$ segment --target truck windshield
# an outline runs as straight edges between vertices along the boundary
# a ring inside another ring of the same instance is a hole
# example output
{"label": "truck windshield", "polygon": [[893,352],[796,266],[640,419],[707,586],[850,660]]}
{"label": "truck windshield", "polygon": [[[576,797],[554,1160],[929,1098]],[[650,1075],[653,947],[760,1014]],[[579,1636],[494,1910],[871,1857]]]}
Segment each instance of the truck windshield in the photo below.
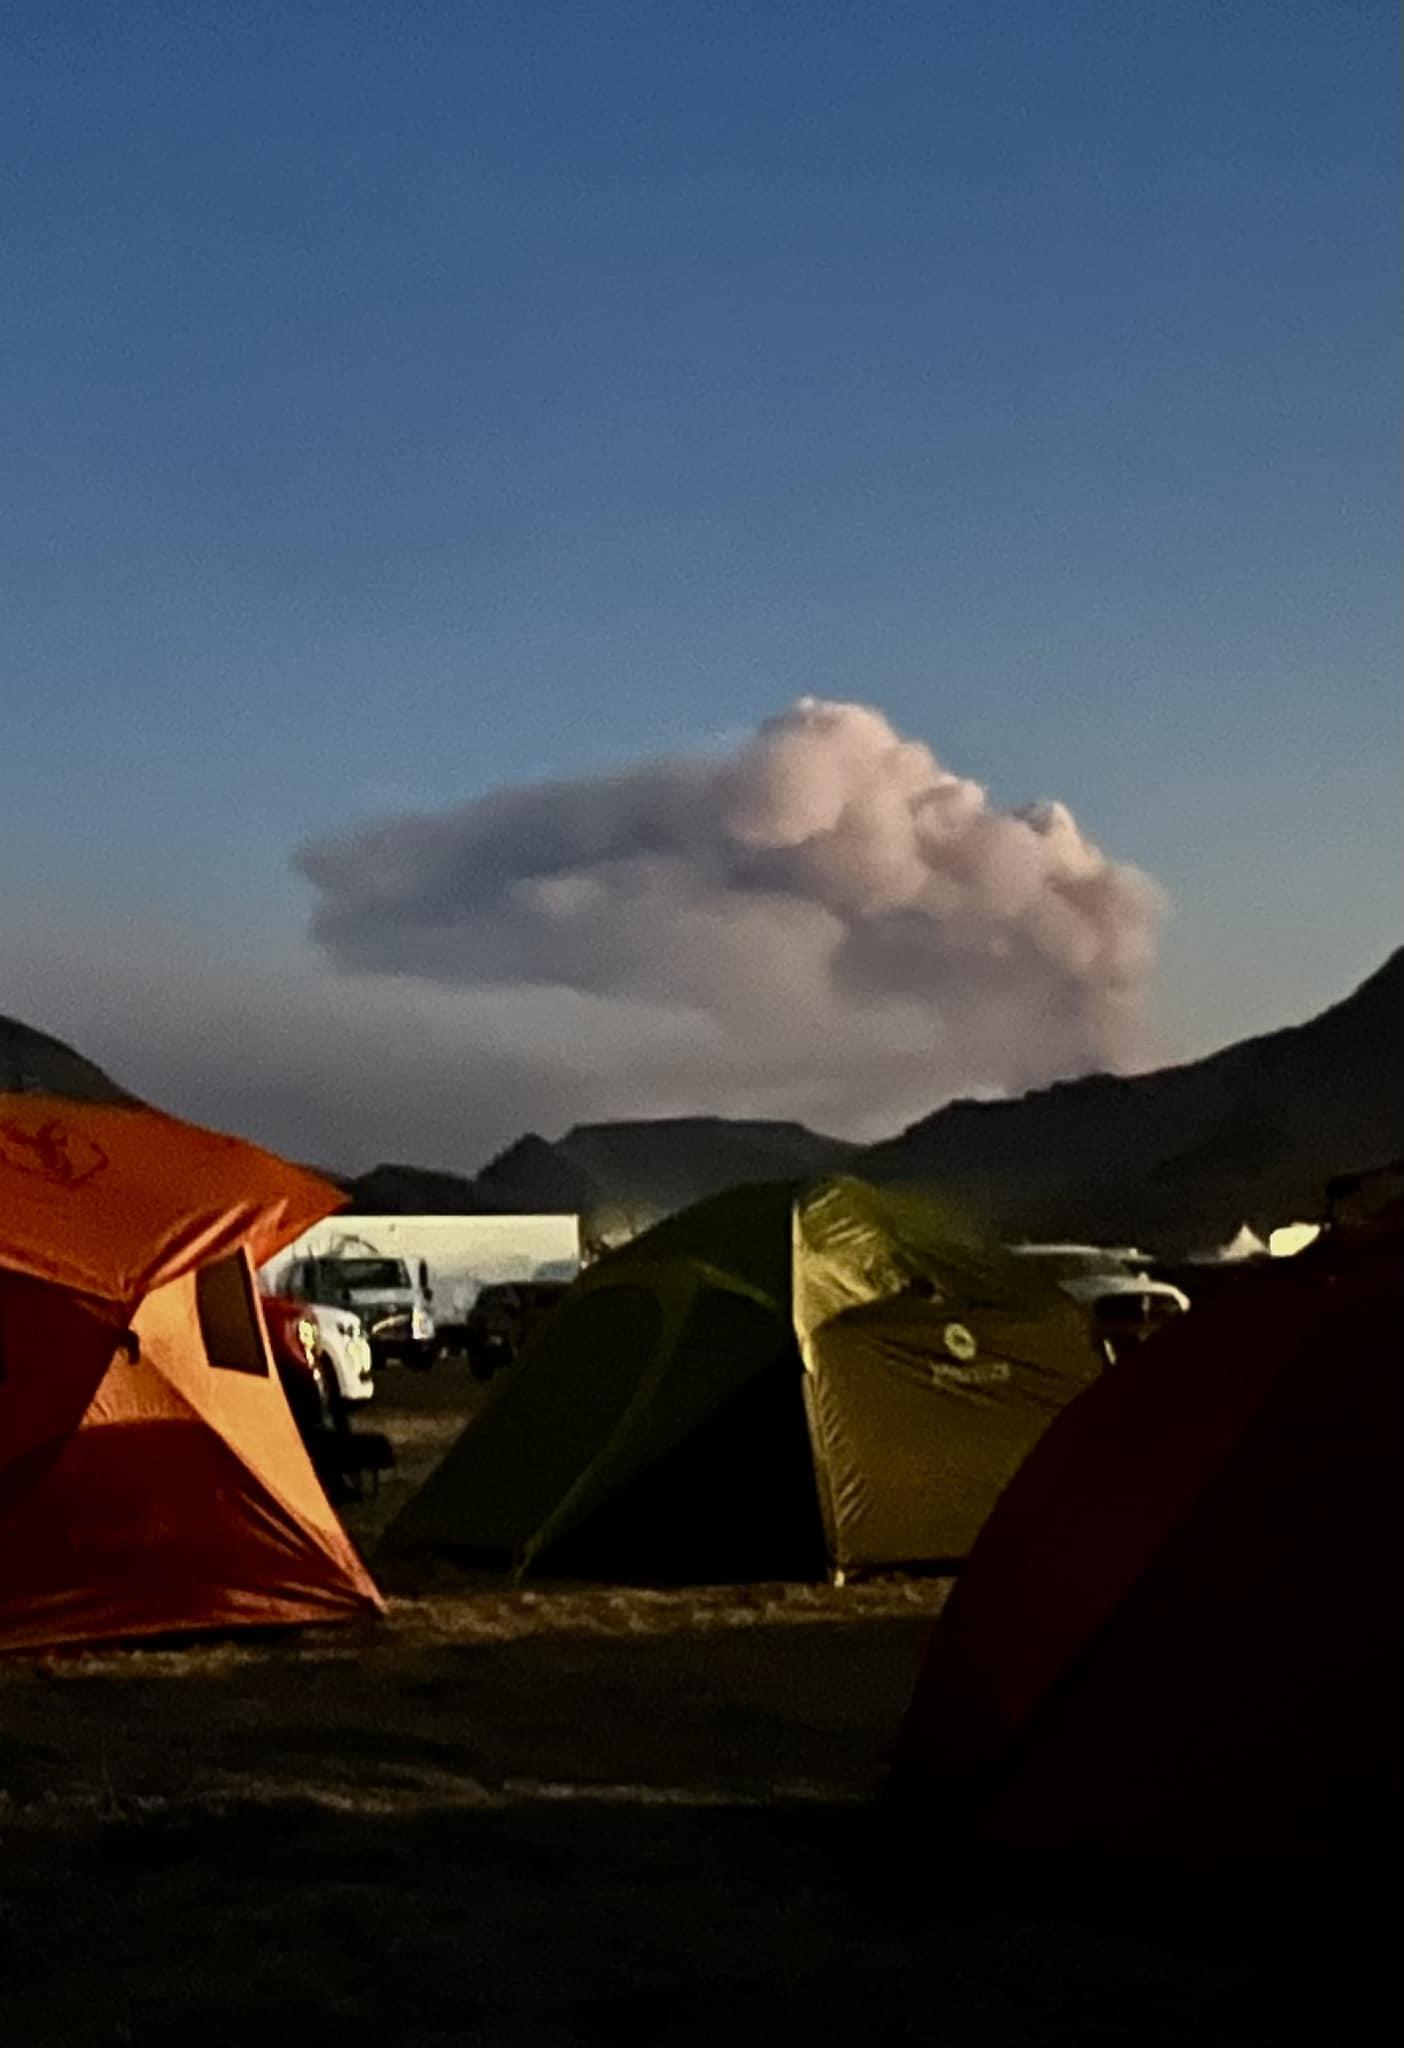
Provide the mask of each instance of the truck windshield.
{"label": "truck windshield", "polygon": [[359,1289],[408,1288],[411,1284],[404,1263],[397,1260],[369,1258],[359,1259],[352,1258],[326,1262],[326,1270],[343,1289]]}

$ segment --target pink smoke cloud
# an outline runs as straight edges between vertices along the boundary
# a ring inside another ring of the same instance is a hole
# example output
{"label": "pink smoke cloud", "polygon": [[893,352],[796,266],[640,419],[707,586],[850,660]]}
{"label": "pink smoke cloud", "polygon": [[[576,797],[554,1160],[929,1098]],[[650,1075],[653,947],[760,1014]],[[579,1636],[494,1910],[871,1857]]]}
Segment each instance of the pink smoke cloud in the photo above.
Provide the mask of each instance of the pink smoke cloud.
{"label": "pink smoke cloud", "polygon": [[[1057,801],[1004,810],[869,706],[804,698],[728,752],[641,763],[610,775],[504,790],[437,813],[392,818],[304,848],[297,862],[319,892],[312,933],[327,958],[347,976],[409,978],[467,998],[498,990],[588,999],[614,1020],[614,1072],[591,1069],[589,1114],[658,1114],[683,1108],[804,1116],[838,1130],[876,1134],[958,1092],[1024,1089],[1063,1075],[1138,1064],[1164,898],[1145,874],[1106,855]],[[551,1094],[569,1093],[569,1075],[551,1074]]]}

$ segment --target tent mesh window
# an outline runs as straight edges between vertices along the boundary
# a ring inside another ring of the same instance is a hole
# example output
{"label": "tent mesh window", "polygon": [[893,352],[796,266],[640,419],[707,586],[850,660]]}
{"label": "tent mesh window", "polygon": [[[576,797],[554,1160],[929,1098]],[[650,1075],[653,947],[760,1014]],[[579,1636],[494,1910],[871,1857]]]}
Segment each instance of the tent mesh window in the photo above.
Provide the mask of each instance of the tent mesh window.
{"label": "tent mesh window", "polygon": [[195,1277],[198,1316],[205,1350],[212,1367],[267,1378],[268,1364],[259,1328],[247,1264],[241,1256],[235,1255],[214,1262],[198,1270]]}

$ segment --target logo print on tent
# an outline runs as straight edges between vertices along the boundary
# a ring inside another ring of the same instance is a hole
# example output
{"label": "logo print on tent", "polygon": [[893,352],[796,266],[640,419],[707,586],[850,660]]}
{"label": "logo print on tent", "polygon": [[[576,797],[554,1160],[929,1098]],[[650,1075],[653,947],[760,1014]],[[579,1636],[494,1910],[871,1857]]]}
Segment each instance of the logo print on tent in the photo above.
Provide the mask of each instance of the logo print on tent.
{"label": "logo print on tent", "polygon": [[99,1143],[51,1118],[32,1131],[15,1122],[0,1123],[0,1164],[66,1189],[76,1189],[106,1169],[109,1157]]}

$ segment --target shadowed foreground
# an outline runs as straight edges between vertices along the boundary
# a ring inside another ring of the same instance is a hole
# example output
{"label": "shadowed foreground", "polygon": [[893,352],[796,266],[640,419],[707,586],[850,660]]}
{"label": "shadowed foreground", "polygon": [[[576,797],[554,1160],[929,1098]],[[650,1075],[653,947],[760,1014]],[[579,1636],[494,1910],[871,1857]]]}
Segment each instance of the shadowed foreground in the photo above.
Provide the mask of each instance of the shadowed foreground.
{"label": "shadowed foreground", "polygon": [[899,1856],[873,1803],[939,1588],[902,1584],[665,1595],[594,1590],[442,1595],[398,1603],[387,1625],[289,1641],[73,1658],[0,1669],[0,2033],[43,2048],[187,2039],[402,2040],[444,2044],[713,2043],[729,2034],[981,2044],[1383,2042],[1390,2008],[1371,1972],[1368,1929],[1316,1930],[1268,1913],[1188,1927],[1154,1911],[1108,1914],[1066,1889],[1004,1899],[932,1848]]}

